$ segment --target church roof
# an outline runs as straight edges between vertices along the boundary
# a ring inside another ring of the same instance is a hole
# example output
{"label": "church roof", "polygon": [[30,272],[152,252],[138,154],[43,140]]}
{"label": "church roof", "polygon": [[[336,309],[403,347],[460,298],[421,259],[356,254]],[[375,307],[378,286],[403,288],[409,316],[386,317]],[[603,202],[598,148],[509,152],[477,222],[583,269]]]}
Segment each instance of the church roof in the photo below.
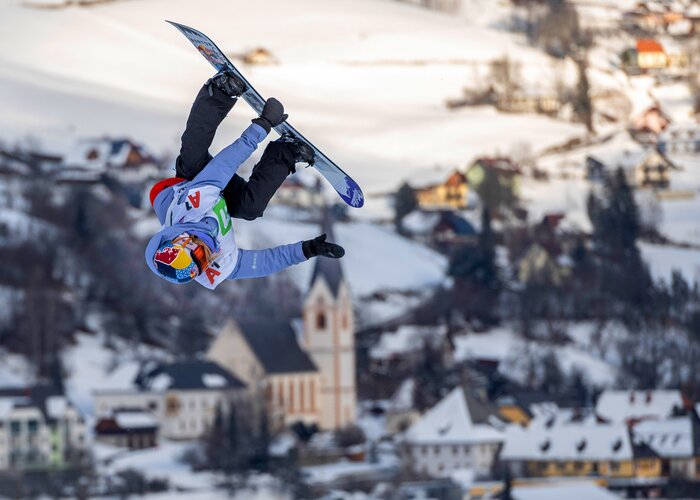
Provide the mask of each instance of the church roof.
{"label": "church roof", "polygon": [[[331,290],[334,296],[337,296],[341,284],[344,280],[340,259],[335,259],[323,257],[315,257],[314,269],[311,280],[311,286],[320,278],[324,278]],[[327,234],[327,241],[336,242],[333,230],[331,215],[329,209],[325,208],[321,224],[321,232]]]}
{"label": "church roof", "polygon": [[271,374],[307,372],[317,372],[317,368],[306,352],[302,350],[297,341],[296,334],[289,322],[270,320],[255,320],[253,321],[242,321],[238,322],[240,330],[246,341],[263,367],[266,373]]}

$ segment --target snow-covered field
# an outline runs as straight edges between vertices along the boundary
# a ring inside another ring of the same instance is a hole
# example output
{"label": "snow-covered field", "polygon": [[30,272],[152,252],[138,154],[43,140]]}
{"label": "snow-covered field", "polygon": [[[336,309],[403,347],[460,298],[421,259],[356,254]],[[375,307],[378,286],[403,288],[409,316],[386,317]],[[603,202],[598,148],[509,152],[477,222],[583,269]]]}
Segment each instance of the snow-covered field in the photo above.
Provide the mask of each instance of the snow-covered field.
{"label": "snow-covered field", "polygon": [[[0,135],[8,139],[34,134],[51,147],[63,148],[78,135],[129,135],[158,149],[174,152],[193,95],[212,71],[179,33],[162,21],[164,17],[189,24],[210,34],[227,54],[234,56],[257,46],[268,48],[281,64],[243,68],[263,95],[279,97],[289,110],[290,120],[358,179],[368,193],[393,189],[414,170],[439,165],[463,165],[476,155],[503,153],[524,142],[538,149],[583,133],[581,127],[538,116],[500,115],[489,109],[446,110],[444,100],[457,96],[489,60],[507,54],[522,61],[525,76],[537,81],[551,77],[553,61],[515,35],[492,28],[493,16],[467,20],[430,12],[411,6],[383,0],[262,1],[253,10],[243,1],[212,0],[204,8],[187,1],[142,0],[138,2],[116,2],[89,8],[29,9],[16,0],[0,3],[0,95]],[[253,112],[239,103],[223,126],[213,148],[219,149],[236,137]]]}

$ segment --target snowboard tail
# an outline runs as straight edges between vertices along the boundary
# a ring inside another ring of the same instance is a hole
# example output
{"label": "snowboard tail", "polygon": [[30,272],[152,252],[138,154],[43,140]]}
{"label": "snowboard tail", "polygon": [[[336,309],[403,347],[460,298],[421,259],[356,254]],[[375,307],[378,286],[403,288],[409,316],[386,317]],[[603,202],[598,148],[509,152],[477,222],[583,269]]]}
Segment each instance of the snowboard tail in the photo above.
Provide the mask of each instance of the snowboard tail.
{"label": "snowboard tail", "polygon": [[[309,145],[314,151],[315,157],[313,167],[320,172],[349,206],[357,208],[362,207],[364,203],[364,196],[358,184],[329,158],[286,121],[273,128],[281,135],[288,134],[294,136]],[[206,60],[218,71],[225,71],[233,73],[246,83],[247,89],[240,97],[248,103],[260,115],[266,101],[262,97],[242,74],[230,61],[211,39],[196,29],[171,21],[167,21],[181,32],[195,47]]]}

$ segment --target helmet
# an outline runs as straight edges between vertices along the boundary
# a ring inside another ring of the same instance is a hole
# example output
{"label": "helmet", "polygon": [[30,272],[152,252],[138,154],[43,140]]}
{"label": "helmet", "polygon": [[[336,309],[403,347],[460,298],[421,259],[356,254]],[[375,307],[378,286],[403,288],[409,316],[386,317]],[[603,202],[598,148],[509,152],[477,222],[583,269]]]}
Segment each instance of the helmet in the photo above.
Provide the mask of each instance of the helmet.
{"label": "helmet", "polygon": [[176,240],[172,241],[167,241],[161,244],[155,253],[154,257],[154,261],[159,274],[169,281],[178,284],[187,283],[196,277],[199,273],[199,269],[192,257],[191,250]]}

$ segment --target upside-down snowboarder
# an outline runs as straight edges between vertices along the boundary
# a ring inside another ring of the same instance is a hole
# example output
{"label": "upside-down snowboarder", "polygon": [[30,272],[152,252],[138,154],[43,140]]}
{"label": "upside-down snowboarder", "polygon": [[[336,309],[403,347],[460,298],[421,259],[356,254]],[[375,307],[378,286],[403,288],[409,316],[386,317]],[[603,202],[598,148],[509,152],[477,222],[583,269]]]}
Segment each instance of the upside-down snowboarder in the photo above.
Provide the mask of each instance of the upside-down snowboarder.
{"label": "upside-down snowboarder", "polygon": [[231,218],[254,219],[261,216],[271,198],[289,174],[294,173],[296,163],[313,163],[314,153],[312,148],[293,137],[283,136],[268,145],[247,181],[236,174],[237,169],[249,157],[272,128],[285,121],[287,116],[281,103],[273,97],[267,100],[262,112],[238,139],[212,158],[208,151],[217,128],[246,88],[246,84],[232,73],[221,72],[210,79],[199,92],[192,107],[182,139],[180,154],[176,161],[176,177],[161,180],[151,188],[150,200],[163,228],[149,240],[145,254],[148,265],[158,276],[177,284],[194,280],[212,290],[224,280],[266,276],[314,257],[342,258],[345,249],[336,244],[325,241],[325,235],[308,240],[261,250],[244,250],[237,247],[233,234]]}

